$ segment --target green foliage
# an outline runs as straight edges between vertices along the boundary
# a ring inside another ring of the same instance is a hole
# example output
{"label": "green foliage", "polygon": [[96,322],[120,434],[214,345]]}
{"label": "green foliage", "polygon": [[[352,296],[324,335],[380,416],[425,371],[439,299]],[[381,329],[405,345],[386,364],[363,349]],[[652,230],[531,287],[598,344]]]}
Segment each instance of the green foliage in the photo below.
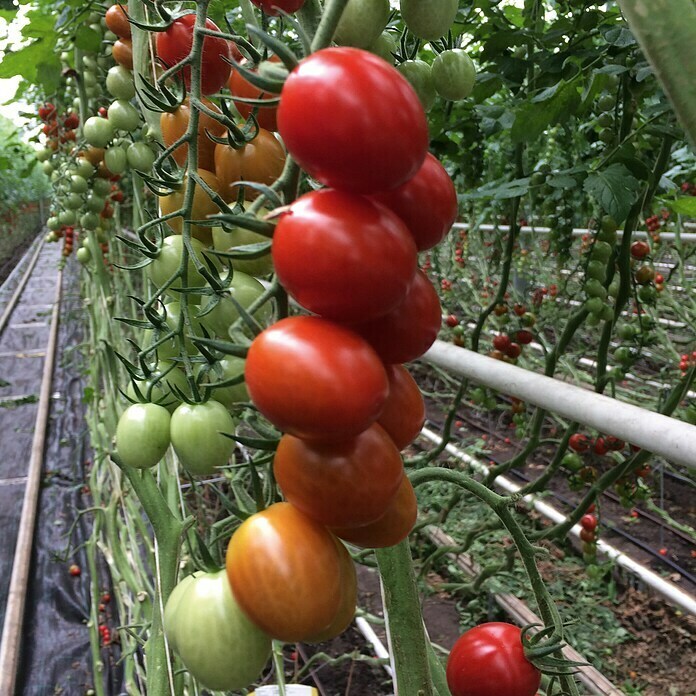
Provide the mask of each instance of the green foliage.
{"label": "green foliage", "polygon": [[640,182],[632,176],[628,169],[622,164],[613,164],[603,170],[592,174],[585,181],[584,188],[587,193],[595,197],[600,206],[619,223],[624,221],[640,190],[641,186]]}

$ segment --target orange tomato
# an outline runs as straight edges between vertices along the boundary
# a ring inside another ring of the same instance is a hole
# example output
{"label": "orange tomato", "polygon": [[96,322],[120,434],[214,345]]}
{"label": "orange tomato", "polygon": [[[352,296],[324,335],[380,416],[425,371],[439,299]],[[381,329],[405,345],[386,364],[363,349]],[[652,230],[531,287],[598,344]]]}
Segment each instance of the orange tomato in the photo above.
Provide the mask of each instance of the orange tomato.
{"label": "orange tomato", "polygon": [[129,70],[133,70],[132,40],[123,38],[125,39],[119,39],[114,43],[112,51],[112,57],[116,62]]}
{"label": "orange tomato", "polygon": [[106,12],[105,17],[106,27],[120,38],[131,39],[131,27],[124,9],[122,5],[116,4],[110,7]]}
{"label": "orange tomato", "polygon": [[425,407],[422,395],[418,386],[413,378],[405,367],[398,364],[386,366],[390,388],[389,395],[384,408],[377,422],[384,428],[396,445],[399,450],[403,449],[417,437],[423,426],[425,419]]}
{"label": "orange tomato", "polygon": [[[250,103],[234,100],[234,96],[246,99],[259,99],[263,100],[276,99],[277,95],[266,93],[243,78],[237,70],[233,69],[229,79],[228,85],[235,105],[240,114],[244,119],[248,119],[252,112],[256,109],[256,118],[260,127],[266,130],[273,131],[278,131],[276,119],[277,104],[257,107]],[[276,62],[281,62],[277,56],[272,56],[269,61]],[[241,61],[239,65],[245,65],[245,61]]]}

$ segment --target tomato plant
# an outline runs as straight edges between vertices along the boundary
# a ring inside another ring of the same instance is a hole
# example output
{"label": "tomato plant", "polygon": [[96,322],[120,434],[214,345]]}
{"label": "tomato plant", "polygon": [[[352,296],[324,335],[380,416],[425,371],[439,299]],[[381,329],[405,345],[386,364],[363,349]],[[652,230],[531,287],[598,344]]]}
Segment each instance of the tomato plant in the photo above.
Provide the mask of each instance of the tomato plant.
{"label": "tomato plant", "polygon": [[357,193],[375,193],[395,188],[413,176],[421,166],[427,152],[428,138],[427,125],[423,109],[413,89],[399,72],[379,58],[359,49],[341,47],[323,49],[304,59],[290,74],[283,88],[278,113],[279,131],[289,152],[308,174],[327,186]]}
{"label": "tomato plant", "polygon": [[453,696],[534,696],[539,688],[541,677],[540,672],[525,658],[520,629],[513,625],[499,622],[492,622],[477,626],[463,634],[454,645],[448,659],[447,668],[447,682]]}
{"label": "tomato plant", "polygon": [[166,636],[172,649],[179,655],[187,670],[208,689],[225,691],[242,689],[258,678],[270,655],[271,639],[248,619],[237,603],[230,587],[225,570],[214,573],[195,573],[184,578],[173,590],[166,605],[163,622]]}
{"label": "tomato plant", "polygon": [[277,276],[290,295],[303,307],[324,317],[347,322],[373,319],[387,313],[402,301],[413,279],[416,268],[416,249],[407,229],[398,217],[383,207],[361,196],[333,190],[323,190],[307,194],[296,201],[277,223],[273,238],[272,255]]}
{"label": "tomato plant", "polygon": [[306,439],[337,439],[354,436],[363,431],[379,416],[388,396],[388,382],[384,367],[373,349],[362,339],[350,330],[316,317],[289,317],[278,322],[257,336],[248,352],[245,372],[247,387],[253,403],[278,429]]}
{"label": "tomato plant", "polygon": [[[378,424],[374,424],[354,438],[333,442],[314,442],[287,435],[281,438],[274,460],[274,475],[286,499],[307,516],[329,527],[358,527],[374,522],[383,516],[398,490],[403,474],[403,467],[399,453],[389,435]],[[369,487],[365,486],[366,481],[370,482]]]}
{"label": "tomato plant", "polygon": [[289,503],[277,503],[246,519],[232,536],[227,550],[226,561],[227,574],[235,597],[248,617],[271,637],[288,642],[304,641],[318,635],[330,627],[341,608],[344,567],[333,536],[323,526],[307,517]]}

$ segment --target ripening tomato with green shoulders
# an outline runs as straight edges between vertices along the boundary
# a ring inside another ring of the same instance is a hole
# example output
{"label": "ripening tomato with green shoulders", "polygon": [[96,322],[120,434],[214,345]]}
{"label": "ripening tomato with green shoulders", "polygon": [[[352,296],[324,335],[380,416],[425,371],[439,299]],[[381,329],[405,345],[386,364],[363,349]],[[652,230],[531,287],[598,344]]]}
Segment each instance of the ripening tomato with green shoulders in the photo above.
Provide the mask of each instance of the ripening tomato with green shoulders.
{"label": "ripening tomato with green shoulders", "polygon": [[388,380],[382,361],[366,341],[352,331],[334,323],[317,317],[297,316],[283,319],[259,334],[251,344],[246,360],[245,379],[252,401],[261,413],[280,430],[305,439],[333,440],[353,437],[366,429],[379,417],[388,396]]}
{"label": "ripening tomato with green shoulders", "polygon": [[329,187],[356,193],[369,194],[392,189],[402,184],[417,173],[426,155],[429,139],[426,117],[417,95],[406,79],[392,66],[370,52],[348,47],[324,48],[303,59],[289,75],[283,87],[278,112],[278,129],[288,152],[309,175]]}
{"label": "ripening tomato with green shoulders", "polygon": [[187,670],[204,686],[214,691],[226,691],[242,689],[257,680],[270,655],[272,639],[249,620],[240,607],[232,592],[225,569],[212,573],[197,572],[184,578],[176,585],[166,604],[163,620],[164,631],[170,646],[179,656]]}
{"label": "ripening tomato with green shoulders", "polygon": [[540,685],[541,673],[525,657],[521,631],[517,626],[500,622],[483,623],[471,629],[462,635],[455,644],[449,656],[446,671],[447,683],[453,696],[535,696]]}
{"label": "ripening tomato with green shoulders", "polygon": [[343,574],[344,568],[334,537],[324,526],[310,519],[288,502],[274,504],[246,519],[234,533],[229,543],[226,556],[227,575],[234,595],[245,614],[262,630],[273,638],[287,642],[299,642],[313,638],[329,628],[342,607]]}

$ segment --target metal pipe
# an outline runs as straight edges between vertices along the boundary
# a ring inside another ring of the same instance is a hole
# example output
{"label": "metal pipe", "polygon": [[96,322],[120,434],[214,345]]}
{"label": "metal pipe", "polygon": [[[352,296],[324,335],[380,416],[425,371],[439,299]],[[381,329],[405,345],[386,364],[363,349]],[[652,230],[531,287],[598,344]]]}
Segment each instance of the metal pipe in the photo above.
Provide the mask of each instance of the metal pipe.
{"label": "metal pipe", "polygon": [[[598,540],[597,545],[598,550],[612,558],[617,564],[639,577],[647,585],[674,604],[692,615],[696,615],[696,599],[643,566],[619,550],[602,540]],[[538,499],[534,495],[528,494],[523,497],[524,501],[538,512],[559,525],[566,520],[566,516],[549,504]],[[489,470],[486,464],[465,453],[454,445],[448,443],[446,451],[470,466],[475,470],[483,474],[488,474]],[[499,476],[495,479],[494,484],[508,493],[512,494],[518,492],[522,487],[503,476]],[[424,427],[420,434],[438,445],[442,440],[439,435]],[[581,529],[581,525],[576,525],[570,530],[574,535],[579,536]]]}
{"label": "metal pipe", "polygon": [[478,383],[546,409],[604,433],[610,434],[683,466],[696,468],[696,427],[675,419],[628,404],[594,392],[487,357],[466,349],[438,340],[424,356],[423,360]]}

